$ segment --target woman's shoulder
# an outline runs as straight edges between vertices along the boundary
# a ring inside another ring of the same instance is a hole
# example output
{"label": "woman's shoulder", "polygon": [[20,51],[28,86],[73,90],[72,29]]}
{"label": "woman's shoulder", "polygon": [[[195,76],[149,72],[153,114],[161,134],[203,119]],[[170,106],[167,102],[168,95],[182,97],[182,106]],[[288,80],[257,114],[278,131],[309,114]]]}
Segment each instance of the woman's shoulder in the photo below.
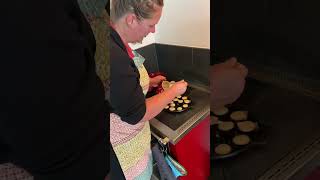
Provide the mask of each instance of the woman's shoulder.
{"label": "woman's shoulder", "polygon": [[112,68],[115,65],[123,65],[132,66],[132,59],[130,58],[125,50],[119,46],[120,45],[111,38],[110,39],[110,60],[112,64]]}
{"label": "woman's shoulder", "polygon": [[111,63],[115,64],[113,65],[120,64],[125,64],[129,65],[131,64],[130,62],[132,61],[125,51],[120,47],[112,40],[111,39],[110,48],[110,59]]}

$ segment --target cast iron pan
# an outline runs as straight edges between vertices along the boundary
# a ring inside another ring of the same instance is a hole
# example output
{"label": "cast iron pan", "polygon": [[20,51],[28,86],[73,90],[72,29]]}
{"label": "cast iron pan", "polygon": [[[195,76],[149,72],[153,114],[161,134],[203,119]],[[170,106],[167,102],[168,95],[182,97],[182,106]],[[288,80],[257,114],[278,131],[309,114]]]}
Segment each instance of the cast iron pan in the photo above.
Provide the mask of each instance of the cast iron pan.
{"label": "cast iron pan", "polygon": [[[210,126],[211,140],[211,160],[215,160],[226,159],[236,156],[243,152],[253,148],[253,147],[266,144],[266,138],[265,129],[266,127],[256,119],[248,112],[248,116],[247,120],[250,121],[254,122],[256,125],[256,129],[253,131],[249,133],[245,133],[240,131],[237,127],[237,126],[230,131],[231,135],[229,134],[228,136],[223,133],[218,129],[218,125],[217,124],[213,125]],[[249,136],[250,140],[249,144],[240,146],[241,145],[235,145],[232,141],[232,137],[234,137],[234,135],[238,135],[241,134],[245,134]],[[230,145],[232,149],[230,153],[224,155],[220,155],[215,152],[215,147],[219,145],[220,144],[226,144]],[[233,107],[228,107],[229,111],[228,113],[222,116],[217,116],[220,119],[218,120],[223,121],[242,122],[240,121],[235,121],[230,118],[230,114],[235,111],[242,110],[246,111],[244,109]],[[210,112],[211,117],[212,116],[216,116],[216,115],[212,112]]]}
{"label": "cast iron pan", "polygon": [[[191,92],[190,87],[187,87],[186,92],[180,96],[182,97],[178,99],[180,99],[185,96],[187,96],[187,100],[190,100],[190,103],[189,103],[187,108],[183,108],[182,110],[178,111],[179,110],[171,111],[168,109],[163,109],[167,112],[172,113],[179,113],[184,112],[190,109],[191,109],[193,102],[189,95],[190,95]],[[177,105],[175,107],[179,106],[179,103],[176,101],[173,102]],[[170,104],[169,102],[168,106]]]}
{"label": "cast iron pan", "polygon": [[[179,113],[184,112],[190,109],[191,109],[193,102],[194,101],[190,98],[191,88],[189,87],[187,87],[186,92],[182,95],[180,96],[184,97],[182,96],[186,96],[189,98],[187,99],[191,101],[191,103],[189,103],[187,108],[183,108],[182,110],[178,111],[179,110],[171,111],[168,109],[164,109],[165,112],[172,113]],[[152,97],[152,96],[156,95],[162,91],[156,89],[160,88],[161,89],[160,87],[156,88],[154,88],[149,92],[147,93],[146,98]],[[178,103],[179,102],[175,102],[176,106],[174,107],[177,107]],[[162,84],[160,82],[159,86]]]}

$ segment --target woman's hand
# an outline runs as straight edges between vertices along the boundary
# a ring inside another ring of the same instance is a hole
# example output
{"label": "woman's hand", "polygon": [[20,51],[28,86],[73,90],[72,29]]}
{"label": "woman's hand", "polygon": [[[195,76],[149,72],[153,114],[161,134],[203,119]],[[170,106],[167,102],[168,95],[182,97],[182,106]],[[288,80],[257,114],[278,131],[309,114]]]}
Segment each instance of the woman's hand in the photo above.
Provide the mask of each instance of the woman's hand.
{"label": "woman's hand", "polygon": [[248,73],[248,69],[243,65],[237,62],[237,58],[229,58],[226,62],[218,64],[211,66],[210,71],[210,78],[211,100],[211,108],[214,109],[219,108],[228,104],[232,103],[239,98],[244,89],[245,83],[245,79]]}
{"label": "woman's hand", "polygon": [[173,89],[173,90],[175,94],[175,96],[178,96],[184,94],[187,88],[188,84],[188,83],[183,80],[179,81],[173,84],[169,89]]}
{"label": "woman's hand", "polygon": [[150,78],[150,81],[149,86],[152,87],[158,87],[161,82],[167,79],[165,78],[167,77],[161,76],[163,75],[160,75],[156,76],[152,78]]}

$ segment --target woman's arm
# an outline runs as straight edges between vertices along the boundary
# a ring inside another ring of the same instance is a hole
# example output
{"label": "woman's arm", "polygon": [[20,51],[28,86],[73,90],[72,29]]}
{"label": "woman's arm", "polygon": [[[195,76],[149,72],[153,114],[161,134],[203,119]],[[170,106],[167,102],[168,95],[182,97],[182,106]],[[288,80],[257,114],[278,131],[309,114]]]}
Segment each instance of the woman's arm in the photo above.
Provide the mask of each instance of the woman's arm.
{"label": "woman's arm", "polygon": [[142,117],[142,121],[145,121],[150,120],[160,113],[164,108],[168,104],[177,96],[178,96],[184,93],[186,90],[188,83],[183,80],[174,84],[172,87],[165,91],[161,93],[146,99],[146,112],[143,118]]}
{"label": "woman's arm", "polygon": [[159,75],[151,78],[150,79],[149,86],[152,87],[158,87],[158,86],[162,81],[166,80],[166,77]]}

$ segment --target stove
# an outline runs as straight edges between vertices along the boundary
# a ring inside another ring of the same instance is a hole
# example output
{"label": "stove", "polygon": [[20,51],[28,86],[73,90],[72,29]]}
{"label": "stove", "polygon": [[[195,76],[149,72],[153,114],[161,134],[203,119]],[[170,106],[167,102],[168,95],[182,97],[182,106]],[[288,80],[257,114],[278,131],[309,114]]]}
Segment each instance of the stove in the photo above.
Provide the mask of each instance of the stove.
{"label": "stove", "polygon": [[196,126],[206,117],[209,115],[210,107],[210,92],[207,86],[202,86],[198,84],[188,81],[188,89],[184,95],[188,96],[191,101],[191,105],[189,109],[180,113],[174,113],[163,111],[153,119],[150,122],[152,132],[158,136],[165,137],[169,137],[171,144],[176,144],[189,132]]}

